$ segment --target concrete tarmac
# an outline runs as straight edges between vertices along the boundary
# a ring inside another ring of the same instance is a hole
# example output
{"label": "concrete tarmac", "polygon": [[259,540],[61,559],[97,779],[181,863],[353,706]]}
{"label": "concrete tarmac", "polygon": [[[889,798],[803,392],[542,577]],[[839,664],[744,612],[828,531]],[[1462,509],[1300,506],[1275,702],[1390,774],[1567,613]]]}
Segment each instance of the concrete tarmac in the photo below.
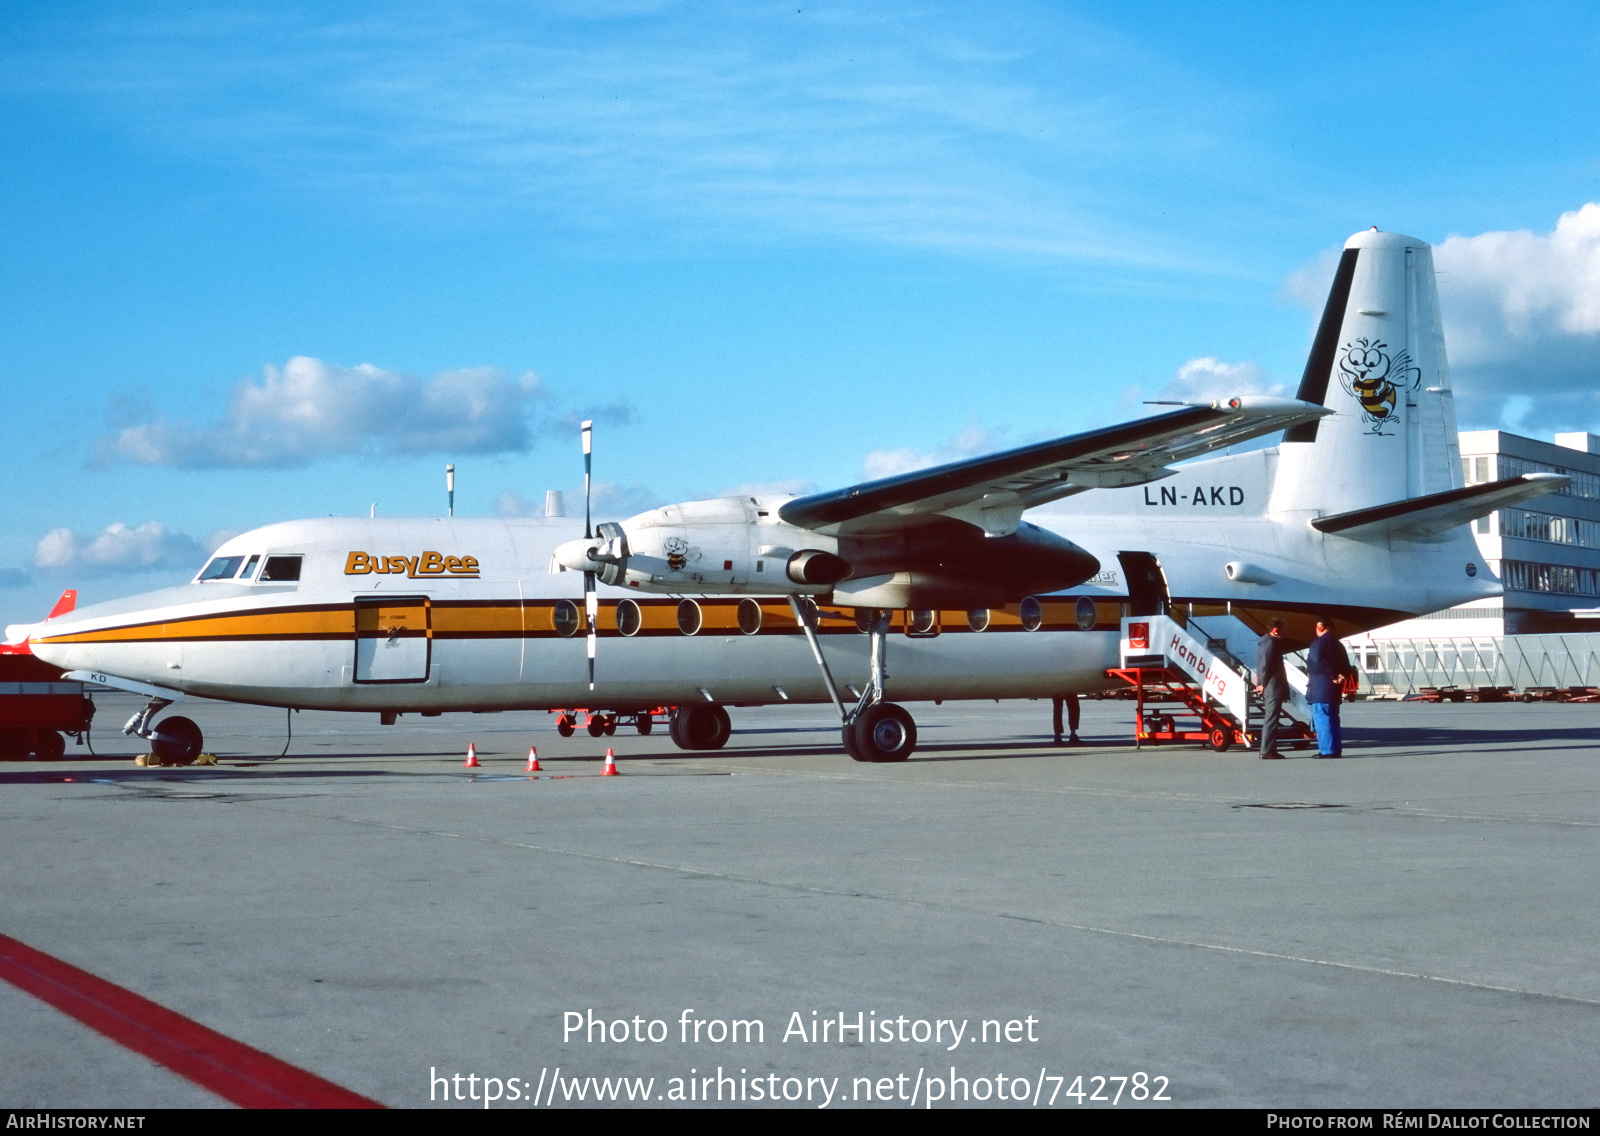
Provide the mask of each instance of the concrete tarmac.
{"label": "concrete tarmac", "polygon": [[[1084,702],[1084,748],[1051,747],[1048,702],[913,705],[923,743],[909,764],[874,766],[848,760],[826,707],[733,710],[735,736],[720,753],[681,753],[664,735],[559,738],[547,714],[449,715],[380,727],[374,715],[298,714],[283,758],[285,712],[194,701],[175,708],[203,726],[219,767],[135,769],[143,744],[113,734],[93,739],[104,758],[0,765],[7,901],[0,932],[390,1106],[483,1107],[484,1077],[506,1108],[587,1107],[627,1077],[658,1105],[720,1091],[750,1107],[822,1106],[939,1107],[978,1095],[1012,1108],[1147,1107],[1158,1094],[1181,1106],[1592,1107],[1599,1049],[1600,706],[1362,704],[1346,707],[1346,759],[1261,762],[1250,752],[1131,747],[1131,703]],[[227,1103],[5,984],[0,987],[0,1102],[13,1107],[151,1107]],[[101,728],[122,723],[138,700],[101,695]],[[712,1036],[733,1021],[761,1022],[761,1041]],[[623,776],[598,777],[604,746],[614,746]],[[537,744],[544,774],[524,774],[528,744]],[[460,767],[470,740],[484,765]]]}

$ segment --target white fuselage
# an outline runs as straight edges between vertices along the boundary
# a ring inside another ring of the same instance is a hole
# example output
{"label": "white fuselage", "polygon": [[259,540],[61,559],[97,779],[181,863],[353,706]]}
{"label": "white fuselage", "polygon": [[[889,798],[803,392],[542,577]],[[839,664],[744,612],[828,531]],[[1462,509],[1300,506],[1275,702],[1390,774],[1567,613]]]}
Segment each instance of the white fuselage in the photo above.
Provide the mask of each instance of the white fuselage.
{"label": "white fuselage", "polygon": [[[729,704],[826,701],[826,689],[786,599],[732,595],[689,597],[700,609],[680,624],[680,597],[601,584],[596,688],[587,684],[581,573],[558,570],[552,550],[582,533],[574,520],[311,519],[268,526],[231,539],[216,556],[300,557],[300,579],[274,582],[207,581],[85,608],[35,627],[32,649],[47,662],[208,697],[303,708],[414,711],[657,707],[709,700]],[[1015,604],[971,623],[965,611],[940,611],[934,635],[908,636],[899,612],[888,654],[889,692],[896,701],[1041,697],[1106,688],[1118,659],[1118,622],[1128,595],[1117,553],[1144,550],[1159,556],[1173,602],[1234,605],[1241,611],[1341,612],[1345,624],[1372,626],[1499,592],[1464,528],[1440,542],[1396,546],[1325,536],[1306,524],[1311,515],[1262,513],[1276,455],[1270,451],[1195,463],[1166,481],[1072,498],[1037,520],[1098,557],[1103,573],[1083,585],[1043,599],[1042,624],[1028,631]],[[868,674],[868,638],[857,630],[852,609],[831,607],[823,595],[820,641],[838,683],[860,687]],[[617,603],[636,601],[642,617],[635,635],[618,632]],[[761,609],[754,634],[739,625],[740,603]],[[1091,621],[1079,598],[1094,600]]]}

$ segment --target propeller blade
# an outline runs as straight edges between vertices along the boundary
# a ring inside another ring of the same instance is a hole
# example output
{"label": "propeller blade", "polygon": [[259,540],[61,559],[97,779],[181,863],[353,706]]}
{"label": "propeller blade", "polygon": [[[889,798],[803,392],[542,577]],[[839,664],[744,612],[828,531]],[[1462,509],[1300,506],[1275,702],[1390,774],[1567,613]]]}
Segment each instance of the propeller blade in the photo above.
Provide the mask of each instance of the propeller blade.
{"label": "propeller blade", "polygon": [[585,508],[585,539],[590,539],[593,535],[591,525],[591,483],[592,441],[592,421],[586,420],[581,423],[582,441],[585,472],[584,490]]}
{"label": "propeller blade", "polygon": [[591,691],[595,689],[595,665],[597,641],[597,596],[595,590],[595,573],[587,570],[584,574],[586,619],[588,625],[587,644],[587,664],[589,687]]}
{"label": "propeller blade", "polygon": [[[585,606],[588,627],[587,640],[587,673],[590,691],[595,690],[595,666],[597,642],[597,598],[595,588],[595,572],[586,570],[584,574]],[[585,540],[592,539],[591,508],[592,420],[584,420],[581,425],[582,444],[585,471],[584,490],[585,512]]]}

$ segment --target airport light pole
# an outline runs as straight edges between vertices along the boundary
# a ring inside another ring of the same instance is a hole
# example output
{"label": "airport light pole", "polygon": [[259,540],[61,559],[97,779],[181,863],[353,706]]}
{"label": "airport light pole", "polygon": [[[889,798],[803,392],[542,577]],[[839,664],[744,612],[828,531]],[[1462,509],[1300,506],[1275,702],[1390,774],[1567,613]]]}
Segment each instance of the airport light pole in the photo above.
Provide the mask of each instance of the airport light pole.
{"label": "airport light pole", "polygon": [[455,474],[455,465],[451,463],[446,466],[447,505],[448,515],[453,517],[453,506]]}

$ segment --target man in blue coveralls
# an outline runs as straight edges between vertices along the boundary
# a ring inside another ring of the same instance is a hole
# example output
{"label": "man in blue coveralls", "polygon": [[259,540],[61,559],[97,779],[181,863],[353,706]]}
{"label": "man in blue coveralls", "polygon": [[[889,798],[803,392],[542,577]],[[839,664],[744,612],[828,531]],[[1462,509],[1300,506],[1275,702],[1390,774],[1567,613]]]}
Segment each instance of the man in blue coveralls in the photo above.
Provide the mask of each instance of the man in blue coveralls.
{"label": "man in blue coveralls", "polygon": [[1342,737],[1339,710],[1343,695],[1343,680],[1354,673],[1344,646],[1334,634],[1328,621],[1324,619],[1315,624],[1317,634],[1310,647],[1307,658],[1307,700],[1311,705],[1314,729],[1318,738],[1319,758],[1338,758],[1342,756]]}

